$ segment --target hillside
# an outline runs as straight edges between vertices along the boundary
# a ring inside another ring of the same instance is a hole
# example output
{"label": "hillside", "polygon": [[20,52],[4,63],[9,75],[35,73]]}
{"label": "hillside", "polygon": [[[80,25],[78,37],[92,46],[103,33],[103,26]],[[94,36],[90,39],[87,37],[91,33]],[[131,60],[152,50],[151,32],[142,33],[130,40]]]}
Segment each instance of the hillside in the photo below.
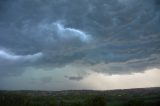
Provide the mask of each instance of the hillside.
{"label": "hillside", "polygon": [[0,106],[26,106],[92,106],[90,105],[99,106],[160,106],[160,88],[158,87],[156,88],[144,88],[130,89],[110,90],[103,91],[89,90],[75,90],[55,91],[9,91],[0,91]]}

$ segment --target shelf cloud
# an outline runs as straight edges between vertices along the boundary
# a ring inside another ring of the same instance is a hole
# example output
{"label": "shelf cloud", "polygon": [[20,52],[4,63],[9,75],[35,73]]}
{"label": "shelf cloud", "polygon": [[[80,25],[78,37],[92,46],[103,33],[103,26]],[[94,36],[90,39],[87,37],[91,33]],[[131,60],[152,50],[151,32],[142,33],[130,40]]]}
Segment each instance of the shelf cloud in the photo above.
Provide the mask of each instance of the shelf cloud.
{"label": "shelf cloud", "polygon": [[[47,70],[54,71],[58,69],[64,70],[65,75],[61,75],[66,79],[79,81],[86,77],[84,73],[88,73],[89,71],[107,74],[122,74],[141,73],[148,69],[156,68],[160,68],[160,29],[159,31],[160,23],[160,5],[159,0],[99,0],[101,1],[93,0],[42,0],[1,0],[0,3],[0,77],[7,78],[15,75],[20,76],[31,68],[35,71],[38,70]],[[70,70],[76,74],[72,75],[67,74],[68,70]],[[83,73],[81,76],[76,76],[80,73]],[[72,67],[68,69],[67,66]]]}

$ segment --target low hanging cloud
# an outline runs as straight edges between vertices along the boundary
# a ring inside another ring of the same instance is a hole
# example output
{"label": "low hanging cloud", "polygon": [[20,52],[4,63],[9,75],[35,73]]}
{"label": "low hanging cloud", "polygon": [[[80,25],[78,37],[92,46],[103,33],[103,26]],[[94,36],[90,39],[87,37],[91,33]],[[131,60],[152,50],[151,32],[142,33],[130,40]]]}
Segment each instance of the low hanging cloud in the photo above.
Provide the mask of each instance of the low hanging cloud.
{"label": "low hanging cloud", "polygon": [[83,77],[81,76],[63,76],[66,78],[70,80],[72,80],[79,81],[83,79]]}
{"label": "low hanging cloud", "polygon": [[43,54],[41,53],[32,54],[28,55],[16,55],[12,53],[11,53],[8,51],[0,50],[0,75],[3,75],[0,77],[4,77],[9,75],[10,76],[14,75],[18,75],[24,72],[24,70],[27,66],[31,66],[35,63],[38,62],[36,61],[43,57]]}
{"label": "low hanging cloud", "polygon": [[[15,75],[23,72],[29,67],[39,68],[43,69],[48,68],[52,69],[64,67],[68,65],[76,67],[82,67],[84,71],[91,70],[99,72],[114,74],[126,73],[143,72],[145,69],[154,67],[159,68],[160,62],[160,33],[159,29],[160,25],[160,9],[158,0],[103,0],[99,1],[95,0],[83,0],[79,1],[69,0],[61,0],[55,1],[45,0],[47,1],[39,0],[22,0],[24,1],[17,0],[13,1],[8,0],[4,1],[0,1],[0,8],[1,6],[0,15],[0,48],[4,48],[0,52],[0,75]],[[70,77],[66,77],[69,79],[76,79],[80,80],[82,78]],[[3,51],[4,49],[11,52]]]}

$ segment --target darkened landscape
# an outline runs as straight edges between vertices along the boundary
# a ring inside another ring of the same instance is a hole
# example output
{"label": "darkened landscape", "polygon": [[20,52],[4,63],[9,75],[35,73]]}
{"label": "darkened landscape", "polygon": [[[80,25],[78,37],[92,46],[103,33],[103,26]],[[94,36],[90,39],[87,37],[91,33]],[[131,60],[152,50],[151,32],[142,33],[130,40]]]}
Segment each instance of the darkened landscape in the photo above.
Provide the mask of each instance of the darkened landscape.
{"label": "darkened landscape", "polygon": [[0,0],[0,106],[160,106],[160,0]]}
{"label": "darkened landscape", "polygon": [[0,91],[0,106],[160,106],[160,88],[139,88],[138,89],[134,89],[114,90],[102,91],[82,90],[75,90],[57,91]]}

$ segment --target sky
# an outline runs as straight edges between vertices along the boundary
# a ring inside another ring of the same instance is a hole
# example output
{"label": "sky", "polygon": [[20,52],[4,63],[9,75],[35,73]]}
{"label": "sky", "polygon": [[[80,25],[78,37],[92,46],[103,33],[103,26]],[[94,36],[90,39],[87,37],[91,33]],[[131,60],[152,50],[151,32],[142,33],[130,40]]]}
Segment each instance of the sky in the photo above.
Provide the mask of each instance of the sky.
{"label": "sky", "polygon": [[80,90],[84,89],[99,90],[122,89],[132,88],[155,87],[160,87],[160,0],[0,0],[0,90]]}

